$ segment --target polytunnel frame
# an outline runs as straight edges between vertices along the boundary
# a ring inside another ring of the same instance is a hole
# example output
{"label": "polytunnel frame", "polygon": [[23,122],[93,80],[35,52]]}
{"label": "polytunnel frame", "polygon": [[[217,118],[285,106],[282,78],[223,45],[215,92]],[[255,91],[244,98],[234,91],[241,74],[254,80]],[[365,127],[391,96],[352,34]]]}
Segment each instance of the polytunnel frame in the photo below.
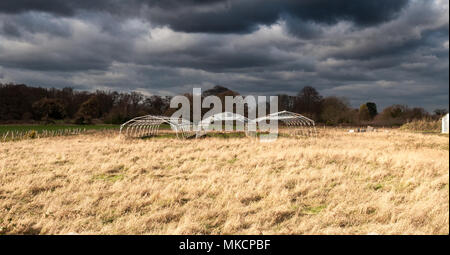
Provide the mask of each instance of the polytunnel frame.
{"label": "polytunnel frame", "polygon": [[[287,126],[290,127],[301,127],[301,135],[309,136],[313,136],[316,137],[317,135],[317,131],[315,125],[315,121],[302,115],[301,114],[287,111],[279,111],[281,112],[272,113],[262,117],[255,119],[254,121],[258,123],[262,121],[272,120],[276,120],[281,121]],[[304,129],[302,128],[307,128],[307,132],[305,135]]]}
{"label": "polytunnel frame", "polygon": [[[176,133],[177,138],[184,138],[193,137],[192,132],[195,132],[195,137],[198,138],[204,135],[210,131],[209,126],[211,125],[211,121],[239,121],[243,122],[246,135],[249,136],[248,124],[259,126],[260,121],[275,120],[282,121],[287,127],[301,127],[301,135],[308,136],[312,136],[316,137],[317,133],[315,125],[315,121],[300,114],[287,111],[281,111],[275,113],[269,114],[265,116],[251,120],[237,113],[225,112],[215,114],[203,119],[198,125],[196,129],[194,129],[194,125],[190,121],[180,118],[176,118],[163,116],[147,115],[134,118],[124,123],[120,127],[120,134],[123,134],[127,137],[134,137],[134,138],[158,135],[160,125],[164,123],[169,124]],[[307,128],[307,132],[305,132],[304,128]],[[257,127],[255,131],[260,130]]]}
{"label": "polytunnel frame", "polygon": [[200,137],[205,135],[208,132],[213,130],[211,129],[210,128],[211,124],[217,121],[239,121],[243,123],[244,123],[244,130],[247,136],[248,136],[248,129],[247,124],[252,121],[247,118],[246,117],[236,113],[228,112],[224,112],[220,113],[217,113],[212,115],[205,118],[199,123],[197,131],[196,137]]}
{"label": "polytunnel frame", "polygon": [[176,132],[177,138],[188,138],[192,127],[192,123],[191,122],[181,118],[175,118],[163,116],[147,115],[144,116],[136,117],[122,124],[120,127],[119,133],[124,135],[126,137],[137,138],[142,137],[153,136],[158,135],[160,125],[165,123],[170,125],[171,129]]}

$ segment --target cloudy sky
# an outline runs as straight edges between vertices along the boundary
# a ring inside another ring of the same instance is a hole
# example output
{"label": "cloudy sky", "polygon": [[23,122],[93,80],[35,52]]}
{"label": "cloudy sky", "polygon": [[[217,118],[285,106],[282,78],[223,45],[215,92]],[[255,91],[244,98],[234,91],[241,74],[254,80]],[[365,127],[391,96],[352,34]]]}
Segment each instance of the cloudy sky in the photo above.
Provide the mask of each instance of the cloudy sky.
{"label": "cloudy sky", "polygon": [[247,0],[132,0],[128,1],[110,0],[0,0],[0,83],[13,82],[45,87],[72,87],[82,90],[107,89],[125,91],[135,90],[148,94],[172,95],[192,91],[193,87],[209,88],[220,84],[243,94],[273,95],[281,93],[295,94],[304,86],[314,86],[323,95],[345,96],[355,107],[368,100],[376,102],[380,108],[396,103],[425,107],[429,111],[438,108],[448,108],[449,96],[449,0],[299,0],[295,1]]}

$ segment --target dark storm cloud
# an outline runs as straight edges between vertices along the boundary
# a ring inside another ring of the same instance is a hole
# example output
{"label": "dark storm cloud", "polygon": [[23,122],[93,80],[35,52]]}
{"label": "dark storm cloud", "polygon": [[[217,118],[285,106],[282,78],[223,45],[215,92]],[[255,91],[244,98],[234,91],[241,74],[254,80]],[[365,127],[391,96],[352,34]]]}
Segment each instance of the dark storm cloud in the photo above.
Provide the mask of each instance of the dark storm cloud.
{"label": "dark storm cloud", "polygon": [[4,25],[0,26],[0,30],[6,35],[19,38],[27,35],[25,33],[43,33],[48,34],[54,36],[59,36],[68,37],[71,33],[70,28],[67,23],[62,22],[48,14],[37,14],[32,12],[30,13],[25,13],[21,15],[6,15],[0,16],[0,24]]}
{"label": "dark storm cloud", "polygon": [[380,108],[395,103],[423,106],[430,110],[437,107],[448,108],[448,1],[438,0],[394,1],[390,0],[372,1],[350,0],[324,1],[320,0],[282,1],[247,0],[243,1],[180,1],[176,0],[160,1],[133,0],[129,1],[72,1],[48,0],[38,1],[2,0],[0,6],[0,82],[15,82],[48,87],[70,87],[92,90],[98,89],[131,90],[168,95],[189,92],[195,87],[208,88],[218,84],[245,94],[259,94],[272,95],[282,93],[295,94],[304,86],[314,86],[324,95],[346,96],[354,107],[365,101],[376,101]]}
{"label": "dark storm cloud", "polygon": [[370,28],[362,31],[353,38],[347,38],[341,42],[344,44],[350,42],[354,42],[354,47],[340,47],[334,52],[329,53],[330,56],[342,59],[359,59],[363,60],[387,56],[400,58],[411,52],[420,50],[424,48],[441,48],[443,41],[448,40],[449,33],[448,30],[448,18],[446,23],[437,25],[437,19],[440,15],[440,11],[436,9],[430,9],[427,1],[416,2],[402,17],[401,17],[394,23],[374,28]]}
{"label": "dark storm cloud", "polygon": [[[176,51],[170,53],[164,52],[157,53],[151,52],[144,54],[135,57],[134,62],[145,65],[158,65],[206,70],[210,72],[225,72],[242,71],[248,68],[253,70],[258,69],[277,69],[281,63],[291,63],[291,69],[293,66],[293,62],[297,61],[295,56],[281,55],[276,52],[271,52],[269,47],[260,48],[244,47],[240,49],[236,47],[227,47],[219,42],[218,43],[209,45],[200,43],[199,45]],[[301,62],[303,63],[297,63],[296,68],[300,68],[311,69],[311,63]]]}
{"label": "dark storm cloud", "polygon": [[1,29],[1,30],[5,35],[15,37],[20,37],[21,35],[19,28],[15,24],[8,21],[4,21],[2,26]]}
{"label": "dark storm cloud", "polygon": [[[62,28],[67,25],[67,29],[52,31],[52,29],[45,30],[43,26],[39,26],[35,23],[36,27],[24,28],[17,22],[18,31],[20,31],[20,36],[11,38],[7,36],[4,40],[0,37],[0,53],[0,66],[19,69],[45,71],[59,71],[70,72],[86,70],[107,70],[113,61],[123,61],[127,53],[127,39],[120,37],[116,38],[103,34],[86,31],[78,31],[79,35],[75,37],[71,37],[68,30],[72,30],[69,24],[61,23]],[[47,27],[55,28],[51,25]]]}
{"label": "dark storm cloud", "polygon": [[133,0],[129,1],[101,0],[92,1],[84,0],[71,1],[47,0],[40,1],[26,0],[5,0],[0,2],[0,10],[4,13],[20,13],[30,11],[48,12],[57,15],[72,16],[81,11],[99,11],[122,15],[140,15],[157,24],[166,25],[177,31],[214,33],[249,32],[255,30],[258,25],[271,25],[284,15],[310,22],[333,24],[341,20],[348,20],[362,26],[374,25],[391,19],[407,4],[408,0],[380,0],[376,1],[342,0],[327,1],[323,0],[286,0],[276,1],[254,0],[243,1],[239,0],[209,1],[173,1],[157,1]]}
{"label": "dark storm cloud", "polygon": [[110,4],[114,4],[114,1],[105,1],[103,0],[91,1],[85,0],[87,1],[72,1],[50,0],[37,1],[33,0],[10,0],[5,1],[0,1],[0,9],[2,13],[6,13],[13,14],[25,12],[30,11],[35,11],[46,12],[55,14],[60,15],[74,15],[78,9],[90,9],[97,10],[105,8],[108,6],[108,2],[110,2]]}
{"label": "dark storm cloud", "polygon": [[[150,16],[153,21],[162,24],[167,24],[172,28],[179,31],[196,32],[222,33],[237,32],[248,32],[256,29],[257,25],[268,25],[272,24],[282,16],[290,17],[303,20],[307,22],[312,22],[328,24],[334,24],[342,20],[346,20],[351,21],[358,25],[365,26],[377,24],[392,19],[406,4],[407,0],[393,1],[388,0],[374,1],[346,0],[325,1],[321,0],[287,1],[262,1],[254,0],[252,1],[228,1],[220,8],[209,11],[199,10],[192,8],[183,9],[178,11],[168,12],[158,10],[150,11]],[[294,22],[291,27],[296,27]],[[308,34],[312,33],[308,30]]]}

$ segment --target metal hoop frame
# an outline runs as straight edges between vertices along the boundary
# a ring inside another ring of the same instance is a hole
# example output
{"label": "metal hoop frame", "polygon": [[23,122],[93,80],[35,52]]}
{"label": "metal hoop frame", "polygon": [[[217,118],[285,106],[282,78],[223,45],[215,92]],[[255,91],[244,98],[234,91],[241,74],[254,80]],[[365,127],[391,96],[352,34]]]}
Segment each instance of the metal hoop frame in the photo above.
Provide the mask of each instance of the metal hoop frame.
{"label": "metal hoop frame", "polygon": [[282,112],[273,113],[266,116],[251,120],[239,114],[228,112],[219,113],[208,117],[204,119],[196,126],[189,121],[181,118],[174,118],[170,117],[149,115],[137,117],[126,122],[120,126],[120,134],[133,138],[145,137],[158,135],[161,124],[169,124],[172,130],[175,131],[177,138],[187,138],[195,136],[197,138],[202,136],[211,131],[210,127],[211,123],[218,121],[240,121],[244,123],[246,135],[249,135],[248,125],[260,126],[259,122],[266,121],[277,120],[282,122],[289,127],[300,127],[295,132],[296,135],[307,136],[317,136],[317,133],[314,121],[300,114],[286,111],[280,111]]}
{"label": "metal hoop frame", "polygon": [[160,128],[161,124],[169,124],[172,130],[175,131],[177,138],[186,138],[191,137],[192,123],[184,119],[180,118],[175,118],[163,116],[146,115],[134,118],[124,123],[120,126],[120,134],[122,134],[126,137],[133,138],[145,137],[158,135]]}

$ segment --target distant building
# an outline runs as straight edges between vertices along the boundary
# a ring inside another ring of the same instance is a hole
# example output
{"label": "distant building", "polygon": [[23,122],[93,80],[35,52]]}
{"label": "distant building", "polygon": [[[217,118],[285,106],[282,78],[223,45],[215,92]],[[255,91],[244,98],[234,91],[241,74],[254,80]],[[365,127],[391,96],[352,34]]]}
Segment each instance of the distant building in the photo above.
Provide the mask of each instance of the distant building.
{"label": "distant building", "polygon": [[449,114],[447,113],[442,119],[442,133],[444,133],[448,134],[449,132]]}

